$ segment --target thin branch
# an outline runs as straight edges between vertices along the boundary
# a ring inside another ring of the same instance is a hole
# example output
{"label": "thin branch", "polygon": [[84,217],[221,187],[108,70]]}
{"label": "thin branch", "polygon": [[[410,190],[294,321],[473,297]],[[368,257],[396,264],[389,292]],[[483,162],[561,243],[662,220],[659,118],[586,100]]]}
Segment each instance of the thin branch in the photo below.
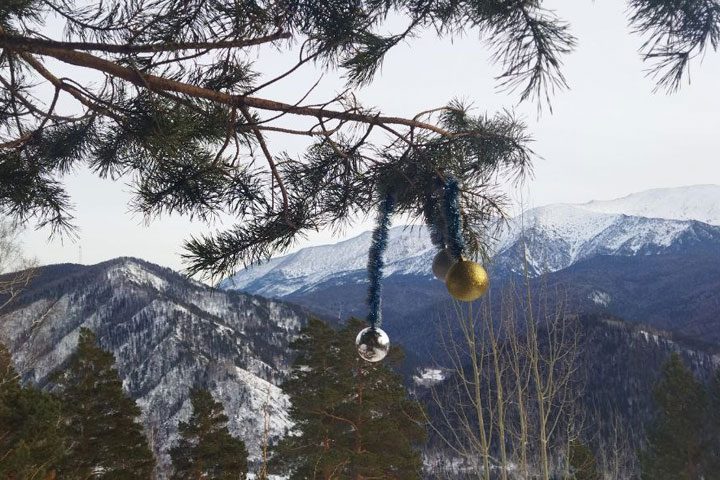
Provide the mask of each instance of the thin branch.
{"label": "thin branch", "polygon": [[74,121],[79,120],[83,117],[62,116],[51,113],[50,111],[46,112],[36,106],[10,85],[4,77],[0,76],[0,83],[11,92],[12,95],[17,96],[18,100],[28,109],[38,115],[49,118],[56,121]]}
{"label": "thin branch", "polygon": [[240,105],[239,107],[254,133],[263,152],[267,160],[273,176],[277,182],[282,194],[283,202],[283,213],[286,224],[292,228],[296,228],[296,225],[291,220],[289,214],[289,197],[286,188],[278,171],[272,156],[266,143],[263,135],[257,126],[252,126],[252,117],[247,107]]}
{"label": "thin branch", "polygon": [[28,50],[32,51],[36,48],[46,48],[61,49],[71,51],[95,51],[124,54],[171,52],[189,50],[213,50],[231,48],[240,48],[259,45],[292,37],[288,32],[279,31],[270,35],[251,39],[239,39],[223,41],[209,42],[164,43],[142,44],[115,44],[92,42],[66,42],[37,38],[33,38],[0,33],[0,47],[16,50]]}
{"label": "thin branch", "polygon": [[66,92],[75,98],[81,103],[92,110],[121,122],[121,119],[118,115],[106,108],[90,101],[80,90],[67,84],[56,77],[49,71],[37,60],[32,55],[25,53],[19,53],[22,59],[42,76],[57,88]]}
{"label": "thin branch", "polygon": [[[242,95],[233,95],[150,74],[144,74],[99,57],[82,52],[39,46],[33,46],[26,51],[42,55],[50,56],[66,63],[100,71],[127,81],[141,87],[147,85],[154,90],[162,90],[171,91],[196,97],[227,105],[273,111],[278,111],[303,116],[351,121],[359,123],[381,125],[388,124],[401,125],[423,129],[448,137],[453,136],[451,132],[431,124],[400,117],[390,117],[371,115],[347,111],[327,110],[323,108],[318,108],[295,106],[272,100]],[[30,55],[24,54],[24,59]]]}
{"label": "thin branch", "polygon": [[[318,51],[309,56],[304,59],[301,58],[292,68],[281,74],[246,92],[246,95],[250,95],[264,88],[285,78],[291,74],[303,65],[308,62],[318,57],[322,52],[322,50],[318,50]],[[301,53],[302,55],[302,48]]]}

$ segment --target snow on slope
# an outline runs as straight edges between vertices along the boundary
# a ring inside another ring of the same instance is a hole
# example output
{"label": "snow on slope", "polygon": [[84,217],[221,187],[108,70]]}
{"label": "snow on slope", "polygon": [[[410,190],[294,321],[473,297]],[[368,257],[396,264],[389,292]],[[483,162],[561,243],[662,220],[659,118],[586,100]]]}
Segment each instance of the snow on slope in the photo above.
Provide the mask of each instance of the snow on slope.
{"label": "snow on slope", "polygon": [[575,205],[585,209],[605,213],[619,213],[627,215],[678,220],[694,220],[713,225],[720,225],[720,185],[695,185],[683,187],[653,189],[628,195],[617,199],[605,201],[593,201],[583,204]]}
{"label": "snow on slope", "polygon": [[[580,260],[597,255],[626,255],[655,254],[670,250],[676,242],[700,242],[708,236],[720,235],[720,231],[707,233],[692,219],[720,226],[720,186],[702,186],[649,190],[615,200],[582,204],[557,204],[533,209],[509,221],[493,249],[495,264],[509,271],[521,269],[521,240],[524,236],[528,249],[530,267],[535,274],[565,268]],[[218,284],[221,289],[242,290],[270,297],[282,297],[311,290],[324,282],[335,281],[355,282],[363,280],[371,234],[367,232],[359,236],[336,244],[307,248],[242,271]],[[424,228],[395,227],[391,229],[386,261],[386,274],[429,275],[434,249]]]}
{"label": "snow on slope", "polygon": [[720,245],[720,228],[692,221],[684,221],[594,212],[570,205],[551,205],[530,210],[522,216],[511,220],[495,251],[493,265],[509,272],[522,273],[524,269],[522,246],[526,245],[530,274],[538,274],[561,270],[579,261],[600,255],[630,256],[666,253],[681,251],[707,244]]}
{"label": "snow on slope", "polygon": [[[263,264],[246,269],[220,283],[219,288],[229,290],[246,290],[268,297],[281,297],[340,276],[356,274],[365,270],[368,258],[367,254],[371,239],[371,232],[366,232],[358,236],[335,244],[306,248],[291,254],[273,259]],[[426,229],[419,227],[399,227],[391,228],[386,258],[385,276],[396,273],[411,274],[426,274],[428,263],[435,253]]]}
{"label": "snow on slope", "polygon": [[225,406],[231,432],[244,439],[253,458],[259,458],[266,411],[272,439],[283,435],[290,427],[288,398],[277,386],[291,368],[287,345],[297,334],[305,317],[300,310],[281,303],[256,297],[213,290],[170,271],[135,259],[118,259],[91,267],[61,266],[44,267],[36,280],[0,317],[0,336],[9,348],[18,369],[25,378],[43,385],[51,372],[63,364],[76,346],[80,329],[86,327],[96,332],[102,347],[112,352],[125,389],[138,400],[146,430],[154,433],[154,446],[160,461],[159,478],[165,478],[162,471],[168,460],[167,451],[177,437],[177,424],[190,416],[189,388],[196,385],[207,387]]}

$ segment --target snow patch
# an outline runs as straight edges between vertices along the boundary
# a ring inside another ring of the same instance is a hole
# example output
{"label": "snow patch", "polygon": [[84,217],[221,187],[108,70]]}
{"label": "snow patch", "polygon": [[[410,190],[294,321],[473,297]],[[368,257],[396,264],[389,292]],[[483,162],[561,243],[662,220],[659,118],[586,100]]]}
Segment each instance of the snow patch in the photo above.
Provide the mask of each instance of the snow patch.
{"label": "snow patch", "polygon": [[106,274],[108,279],[112,281],[119,279],[129,280],[140,285],[149,285],[158,290],[165,290],[168,286],[168,282],[149,271],[131,260],[126,260],[120,264],[115,265],[108,270]]}
{"label": "snow patch", "polygon": [[[643,336],[644,340],[649,343],[652,338],[653,343],[658,344],[659,344],[660,339],[658,335],[656,334],[652,334],[646,331],[642,330],[639,333]],[[673,343],[669,341],[668,341],[668,343]]]}
{"label": "snow patch", "polygon": [[592,201],[578,206],[590,211],[606,213],[617,213],[635,216],[676,220],[694,220],[713,225],[720,226],[720,185],[696,185],[684,187],[653,189],[628,195],[617,199],[605,201]]}
{"label": "snow patch", "polygon": [[596,290],[591,293],[589,297],[591,301],[598,305],[601,305],[605,307],[609,305],[611,299],[610,295],[604,292],[598,291],[600,290]]}
{"label": "snow patch", "polygon": [[435,368],[425,368],[418,372],[418,374],[413,376],[413,380],[416,385],[426,387],[430,387],[443,381],[446,377],[443,370]]}

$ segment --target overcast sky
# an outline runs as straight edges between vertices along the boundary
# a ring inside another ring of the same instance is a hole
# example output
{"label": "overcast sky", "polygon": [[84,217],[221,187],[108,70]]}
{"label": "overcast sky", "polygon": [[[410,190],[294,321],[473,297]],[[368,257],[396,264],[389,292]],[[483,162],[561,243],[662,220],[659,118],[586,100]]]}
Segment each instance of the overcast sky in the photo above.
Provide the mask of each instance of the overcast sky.
{"label": "overcast sky", "polygon": [[[500,71],[488,63],[486,46],[474,37],[440,41],[430,34],[394,49],[387,58],[382,71],[373,85],[355,93],[363,104],[377,106],[386,114],[410,116],[428,108],[442,105],[455,96],[473,101],[479,112],[492,112],[511,107],[526,121],[535,140],[533,148],[540,157],[534,165],[534,175],[518,188],[507,187],[514,197],[534,206],[560,202],[583,202],[595,199],[609,199],[651,188],[713,183],[720,184],[720,163],[717,156],[720,133],[720,95],[716,89],[720,81],[720,53],[711,52],[691,66],[691,83],[672,95],[652,93],[653,81],[645,76],[645,68],[637,52],[642,40],[628,32],[623,2],[555,1],[559,12],[570,23],[579,43],[576,51],[565,59],[564,71],[571,90],[557,92],[553,98],[553,111],[537,116],[535,104],[517,105],[517,94],[497,91],[495,77]],[[182,267],[179,255],[183,239],[192,234],[214,228],[196,224],[178,217],[160,219],[146,227],[141,217],[128,214],[128,187],[123,184],[102,181],[81,170],[66,178],[81,236],[77,242],[47,241],[47,231],[28,231],[24,236],[25,249],[43,264],[65,262],[95,263],[119,256],[134,256],[177,269]],[[303,70],[292,81],[277,87],[273,94],[291,103],[318,79],[318,71]],[[295,59],[263,51],[257,61],[269,70],[278,70]],[[319,100],[341,89],[342,82],[326,74],[315,92]],[[295,152],[301,145],[293,139],[272,138],[273,150]],[[339,240],[322,231],[296,247]],[[343,235],[352,236],[369,227],[362,221]]]}

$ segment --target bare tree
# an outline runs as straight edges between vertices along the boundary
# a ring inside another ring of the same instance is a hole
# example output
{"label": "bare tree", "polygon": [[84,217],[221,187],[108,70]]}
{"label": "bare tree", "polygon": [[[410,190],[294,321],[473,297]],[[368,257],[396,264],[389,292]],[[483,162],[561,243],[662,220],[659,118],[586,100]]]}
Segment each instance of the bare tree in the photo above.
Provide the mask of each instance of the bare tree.
{"label": "bare tree", "polygon": [[609,419],[597,411],[593,418],[596,425],[596,430],[602,433],[598,435],[598,461],[600,469],[608,480],[615,479],[626,479],[635,478],[639,471],[639,465],[632,439],[633,433],[618,411],[613,411]]}
{"label": "bare tree", "polygon": [[15,223],[0,218],[0,314],[11,303],[30,282],[35,274],[35,261],[27,258],[23,255],[19,238],[20,230]]}
{"label": "bare tree", "polygon": [[581,340],[575,317],[566,314],[564,297],[555,292],[551,296],[542,288],[536,296],[511,286],[501,292],[499,305],[493,309],[493,297],[489,296],[479,304],[479,310],[474,311],[472,306],[457,306],[455,319],[449,320],[446,326],[457,325],[442,332],[443,341],[451,366],[451,374],[443,385],[433,389],[433,399],[439,413],[432,427],[449,451],[462,460],[459,467],[482,479],[535,478],[548,479],[565,468],[567,446],[582,430],[583,416],[576,403],[582,387],[575,377],[577,358]]}
{"label": "bare tree", "polygon": [[[17,297],[20,293],[30,282],[34,275],[33,263],[23,256],[19,240],[19,230],[16,224],[0,218],[0,315]],[[5,345],[5,339],[0,336],[0,356],[6,357],[0,363],[2,367],[0,373],[0,383],[17,379],[20,374],[14,367],[10,354]]]}

